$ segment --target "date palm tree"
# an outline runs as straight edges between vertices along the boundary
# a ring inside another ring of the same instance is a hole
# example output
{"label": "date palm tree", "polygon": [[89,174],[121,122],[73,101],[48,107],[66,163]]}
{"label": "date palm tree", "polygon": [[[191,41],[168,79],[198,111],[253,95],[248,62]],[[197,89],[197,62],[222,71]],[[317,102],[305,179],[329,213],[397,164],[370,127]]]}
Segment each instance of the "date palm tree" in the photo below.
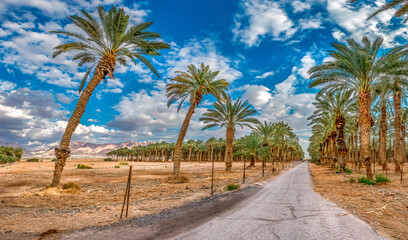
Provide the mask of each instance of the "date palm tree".
{"label": "date palm tree", "polygon": [[378,108],[380,117],[379,126],[379,138],[378,157],[384,171],[387,166],[386,152],[387,138],[387,105],[389,105],[389,98],[391,94],[392,90],[390,84],[385,80],[380,82],[376,87],[374,93],[374,99],[378,99],[379,104],[374,107],[374,112]]}
{"label": "date palm tree", "polygon": [[253,133],[261,137],[263,144],[264,145],[269,147],[270,151],[271,162],[272,166],[271,167],[273,173],[274,171],[274,156],[272,156],[274,143],[273,139],[275,131],[275,125],[271,122],[267,123],[269,122],[264,121],[264,123],[260,123],[255,125],[252,130]]}
{"label": "date palm tree", "polygon": [[[100,82],[107,77],[114,79],[113,75],[117,63],[126,66],[128,58],[134,63],[138,60],[144,64],[158,76],[157,72],[148,59],[143,55],[152,56],[160,55],[159,50],[168,49],[169,45],[163,42],[157,40],[161,35],[147,30],[152,24],[152,22],[143,23],[133,26],[129,26],[129,15],[125,14],[123,9],[113,7],[107,13],[101,5],[98,9],[99,21],[88,12],[82,11],[83,17],[74,15],[67,18],[77,27],[81,29],[83,33],[70,32],[66,31],[54,31],[52,32],[68,37],[73,41],[56,46],[53,58],[63,53],[75,53],[73,61],[79,60],[78,66],[80,67],[86,64],[90,65],[85,74],[79,87],[80,97],[74,111],[71,116],[67,125],[59,147],[55,148],[55,155],[57,159],[52,182],[52,186],[57,186],[60,182],[61,176],[66,160],[70,155],[70,151],[69,147],[72,135],[79,124],[81,118],[85,111],[88,102],[93,92]],[[94,68],[94,74],[83,91],[87,78]]]}
{"label": "date palm tree", "polygon": [[329,117],[333,123],[331,126],[335,127],[337,131],[336,150],[337,148],[337,160],[339,164],[341,172],[345,170],[346,164],[346,156],[348,151],[345,140],[345,135],[344,131],[346,124],[347,119],[348,119],[357,112],[356,100],[357,100],[353,92],[347,91],[349,92],[339,92],[334,94],[318,95],[315,102],[313,103],[316,109],[314,113],[308,118],[312,124],[324,121],[326,121],[325,117]]}
{"label": "date palm tree", "polygon": [[372,43],[367,37],[363,37],[361,44],[352,39],[347,39],[347,45],[342,43],[332,43],[333,50],[329,51],[330,56],[335,59],[314,67],[309,70],[310,77],[312,81],[308,87],[314,87],[323,86],[319,94],[324,94],[342,91],[353,91],[358,95],[360,142],[361,156],[365,164],[367,177],[373,180],[373,175],[371,167],[370,154],[370,142],[371,125],[372,121],[371,116],[371,95],[374,89],[375,83],[384,75],[404,75],[408,74],[404,69],[407,64],[407,60],[400,60],[405,53],[403,47],[396,47],[381,55],[379,53],[383,40],[381,37],[376,38]]}
{"label": "date palm tree", "polygon": [[226,171],[230,171],[232,168],[233,148],[233,144],[235,133],[235,127],[239,125],[242,129],[245,126],[251,127],[251,124],[258,124],[259,122],[257,119],[252,117],[256,112],[248,102],[243,100],[239,98],[235,101],[232,101],[230,96],[225,97],[227,98],[220,99],[213,104],[214,109],[207,109],[207,112],[203,114],[200,120],[207,124],[202,130],[203,130],[218,126],[222,128],[225,127],[226,129],[226,148],[225,159]]}
{"label": "date palm tree", "polygon": [[211,71],[209,65],[205,66],[203,62],[199,68],[198,68],[192,64],[188,66],[187,72],[177,71],[178,75],[169,81],[171,81],[166,87],[166,95],[168,98],[168,107],[176,101],[180,100],[177,113],[187,98],[190,104],[189,110],[186,115],[178,136],[175,148],[173,173],[175,177],[179,178],[180,170],[180,163],[182,156],[182,146],[184,138],[187,132],[190,121],[195,109],[201,102],[204,95],[212,95],[219,99],[226,97],[225,89],[229,86],[225,79],[216,79],[216,78],[220,71]]}

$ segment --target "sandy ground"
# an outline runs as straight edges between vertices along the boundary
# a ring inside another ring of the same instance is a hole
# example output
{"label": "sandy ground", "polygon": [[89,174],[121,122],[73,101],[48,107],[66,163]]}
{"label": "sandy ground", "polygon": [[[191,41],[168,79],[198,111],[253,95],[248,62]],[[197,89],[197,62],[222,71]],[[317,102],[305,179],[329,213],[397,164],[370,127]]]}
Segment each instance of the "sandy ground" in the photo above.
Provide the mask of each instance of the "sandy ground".
{"label": "sandy ground", "polygon": [[[339,206],[358,216],[369,223],[378,231],[391,239],[408,239],[408,174],[405,174],[402,183],[399,174],[394,174],[394,170],[389,170],[387,175],[393,181],[390,183],[372,186],[359,183],[349,183],[350,176],[357,178],[364,175],[365,168],[362,168],[360,173],[353,172],[352,174],[336,174],[335,170],[322,166],[315,165],[310,163],[309,166],[315,187],[315,191],[319,193],[325,198],[336,203]],[[379,166],[377,165],[377,173],[382,173]],[[388,166],[392,169],[394,166]]]}
{"label": "sandy ground", "polygon": [[[75,182],[81,187],[81,191],[73,193],[53,188],[45,188],[51,181],[54,163],[49,160],[33,163],[22,162],[0,168],[0,239],[7,238],[35,238],[41,233],[54,229],[59,232],[93,226],[111,224],[118,221],[122,205],[129,167],[113,168],[118,162],[105,162],[101,159],[95,160],[75,160],[68,161],[64,171],[61,183]],[[211,172],[211,163],[205,162],[182,162],[181,173],[188,178],[188,182],[176,184],[167,182],[172,173],[172,163],[134,162],[129,162],[133,167],[132,186],[130,199],[129,218],[140,217],[148,214],[152,214],[209,196],[210,192]],[[216,195],[226,191],[226,185],[230,183],[241,183],[243,163],[233,162],[233,172],[224,172],[224,162],[217,162],[215,166],[215,182]],[[256,168],[247,169],[247,179],[246,184],[241,184],[241,188],[272,177],[269,164],[264,178],[261,177],[261,164],[257,163]],[[78,163],[90,165],[94,169],[75,169]]]}

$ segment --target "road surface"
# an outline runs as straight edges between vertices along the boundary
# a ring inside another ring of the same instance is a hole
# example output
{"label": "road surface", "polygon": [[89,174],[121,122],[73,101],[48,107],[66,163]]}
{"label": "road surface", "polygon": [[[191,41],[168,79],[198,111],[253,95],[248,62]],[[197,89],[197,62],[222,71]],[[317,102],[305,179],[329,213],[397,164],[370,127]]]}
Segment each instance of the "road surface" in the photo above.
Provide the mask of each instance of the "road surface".
{"label": "road surface", "polygon": [[264,189],[238,206],[224,214],[215,218],[208,222],[175,237],[172,239],[208,239],[232,239],[236,240],[241,239],[275,239],[279,240],[288,239],[328,239],[332,240],[337,239],[341,240],[354,239],[368,240],[383,239],[366,223],[338,207],[333,203],[322,198],[313,189],[307,163],[302,163],[293,169],[286,172],[273,181],[266,185]]}
{"label": "road surface", "polygon": [[329,240],[372,240],[383,239],[366,223],[321,197],[313,190],[311,177],[305,162],[282,174],[274,180],[266,184],[263,188],[259,187],[248,188],[237,192],[219,196],[213,199],[207,199],[180,207],[160,214],[138,219],[133,219],[108,226],[90,228],[67,233],[62,235],[62,239],[172,239],[183,240],[187,239],[206,240],[238,240],[242,239],[249,240],[255,239],[298,240],[320,239]]}

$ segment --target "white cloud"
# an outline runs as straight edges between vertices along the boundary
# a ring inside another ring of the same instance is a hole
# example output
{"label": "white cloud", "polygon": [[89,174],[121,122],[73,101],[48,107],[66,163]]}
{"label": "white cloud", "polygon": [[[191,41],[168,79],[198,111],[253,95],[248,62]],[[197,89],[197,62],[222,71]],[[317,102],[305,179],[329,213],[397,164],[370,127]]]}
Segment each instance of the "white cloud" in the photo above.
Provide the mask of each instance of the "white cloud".
{"label": "white cloud", "polygon": [[293,8],[293,12],[295,13],[302,12],[306,10],[309,10],[311,8],[311,4],[306,2],[302,2],[297,0],[294,1],[293,0],[291,4]]}
{"label": "white cloud", "polygon": [[[291,21],[284,10],[275,2],[264,0],[252,0],[248,1],[242,1],[242,5],[244,9],[244,14],[238,14],[235,18],[235,25],[233,32],[236,38],[250,47],[259,45],[261,40],[266,37],[272,37],[273,40],[285,40],[293,36],[293,35],[297,30],[294,26],[293,22]],[[244,19],[248,19],[248,25],[244,24]]]}
{"label": "white cloud", "polygon": [[399,37],[406,39],[408,38],[408,29],[406,24],[400,26],[396,28],[390,28],[390,21],[393,16],[393,11],[386,11],[380,13],[371,19],[367,20],[368,17],[377,10],[379,6],[383,5],[384,1],[380,0],[376,0],[375,5],[368,5],[364,4],[358,8],[354,5],[350,5],[348,0],[327,0],[327,9],[330,15],[330,19],[331,19],[340,26],[344,30],[334,29],[333,33],[333,37],[340,41],[344,41],[346,37],[350,37],[360,42],[363,36],[368,36],[372,39],[378,36],[382,36],[384,39],[384,46],[388,48],[399,44],[396,38]]}
{"label": "white cloud", "polygon": [[305,79],[307,79],[309,78],[309,74],[308,73],[309,69],[315,66],[315,60],[311,57],[311,53],[309,51],[301,60],[302,67],[299,69],[297,73],[302,77]]}
{"label": "white cloud", "polygon": [[235,63],[228,58],[220,54],[216,49],[215,44],[212,40],[208,38],[200,41],[196,39],[190,40],[185,46],[179,47],[175,46],[165,57],[166,61],[165,65],[167,68],[167,76],[171,78],[175,76],[175,71],[186,71],[188,65],[193,64],[198,67],[203,63],[210,66],[213,71],[220,70],[220,74],[216,77],[226,79],[229,83],[241,77],[242,73],[234,68]]}
{"label": "white cloud", "polygon": [[3,91],[9,91],[15,88],[16,86],[16,84],[11,82],[7,81],[0,80],[0,92]]}
{"label": "white cloud", "polygon": [[66,94],[58,93],[56,96],[58,101],[62,103],[69,104],[73,101],[73,98],[71,98],[65,95]]}
{"label": "white cloud", "polygon": [[28,0],[2,0],[0,3],[0,13],[4,13],[8,9],[11,7],[21,7],[21,6],[38,8],[39,9],[47,13],[52,14],[67,14],[68,12],[68,8],[67,4],[63,1],[55,0],[34,0],[36,1]]}
{"label": "white cloud", "polygon": [[270,72],[266,72],[262,74],[255,77],[257,79],[262,79],[266,78],[270,76],[273,76],[275,74],[274,71],[268,71]]}
{"label": "white cloud", "polygon": [[299,21],[299,25],[301,29],[317,29],[322,28],[321,23],[322,25],[322,20],[319,18],[313,18],[311,19],[302,19]]}

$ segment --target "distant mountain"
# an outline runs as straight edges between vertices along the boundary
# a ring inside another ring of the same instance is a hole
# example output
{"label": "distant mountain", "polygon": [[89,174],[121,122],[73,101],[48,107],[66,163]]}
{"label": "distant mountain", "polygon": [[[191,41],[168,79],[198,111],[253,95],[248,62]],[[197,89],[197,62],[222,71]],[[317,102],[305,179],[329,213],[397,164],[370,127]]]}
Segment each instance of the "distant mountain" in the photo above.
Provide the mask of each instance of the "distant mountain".
{"label": "distant mountain", "polygon": [[[151,142],[131,142],[133,141],[118,143],[114,143],[98,144],[86,142],[73,141],[70,145],[71,153],[71,157],[75,158],[84,157],[105,157],[107,152],[120,148],[128,147],[129,148],[142,145],[143,146],[147,145]],[[33,156],[41,157],[54,158],[54,147],[53,147],[49,149],[32,150],[31,152]]]}

